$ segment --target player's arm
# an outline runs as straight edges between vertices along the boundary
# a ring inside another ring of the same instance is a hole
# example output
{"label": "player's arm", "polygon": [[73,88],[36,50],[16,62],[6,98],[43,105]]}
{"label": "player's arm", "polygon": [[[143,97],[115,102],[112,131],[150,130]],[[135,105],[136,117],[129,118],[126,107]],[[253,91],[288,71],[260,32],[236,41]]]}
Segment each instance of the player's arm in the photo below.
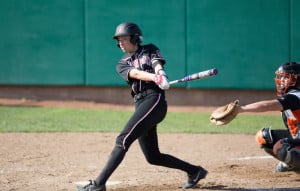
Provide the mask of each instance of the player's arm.
{"label": "player's arm", "polygon": [[154,81],[155,76],[156,76],[155,74],[144,71],[139,70],[135,68],[134,68],[130,70],[129,75],[130,78],[136,79],[144,81]]}
{"label": "player's arm", "polygon": [[238,111],[239,113],[248,112],[258,112],[275,111],[282,111],[283,109],[282,104],[276,99],[272,100],[266,100],[253,103],[242,106],[240,106]]}
{"label": "player's arm", "polygon": [[164,70],[163,65],[161,62],[156,60],[155,62],[154,60],[153,67],[154,69],[156,74],[158,74],[160,70]]}
{"label": "player's arm", "polygon": [[142,71],[135,68],[131,69],[129,73],[129,77],[132,78],[141,80],[146,81],[153,81],[153,80],[155,76],[156,73],[157,75],[158,74],[160,70],[164,70],[163,66],[162,65],[159,61],[157,61],[153,64],[155,72],[155,74],[147,72],[146,71]]}
{"label": "player's arm", "polygon": [[155,64],[154,71],[155,69],[155,74],[144,71],[139,70],[135,68],[131,69],[128,74],[130,78],[132,78],[141,80],[146,81],[152,81],[156,83],[161,89],[169,89],[169,85],[167,76],[163,68],[162,64],[159,63]]}
{"label": "player's arm", "polygon": [[163,63],[160,62],[162,61],[156,60],[155,60],[153,64],[153,67],[155,71],[157,80],[159,80],[159,82],[155,81],[155,82],[160,88],[164,90],[169,89],[170,86],[169,83],[167,75],[163,67]]}

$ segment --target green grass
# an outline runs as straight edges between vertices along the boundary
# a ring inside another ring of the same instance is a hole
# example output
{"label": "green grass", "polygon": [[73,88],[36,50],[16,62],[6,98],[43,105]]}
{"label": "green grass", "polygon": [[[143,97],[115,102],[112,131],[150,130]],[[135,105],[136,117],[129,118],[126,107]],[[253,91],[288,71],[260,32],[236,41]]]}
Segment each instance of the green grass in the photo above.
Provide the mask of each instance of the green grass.
{"label": "green grass", "polygon": [[[48,108],[34,107],[6,107],[2,106],[0,109],[0,132],[118,132],[122,129],[132,113],[131,111],[99,110],[81,109]],[[210,124],[209,119],[210,113],[169,112],[164,121],[159,124],[158,129],[160,133],[219,133],[226,134],[230,133],[247,134],[255,134],[261,127],[271,126],[274,128],[282,128],[283,126],[280,115],[248,115],[244,114],[240,115],[228,125],[221,127],[216,127]]]}

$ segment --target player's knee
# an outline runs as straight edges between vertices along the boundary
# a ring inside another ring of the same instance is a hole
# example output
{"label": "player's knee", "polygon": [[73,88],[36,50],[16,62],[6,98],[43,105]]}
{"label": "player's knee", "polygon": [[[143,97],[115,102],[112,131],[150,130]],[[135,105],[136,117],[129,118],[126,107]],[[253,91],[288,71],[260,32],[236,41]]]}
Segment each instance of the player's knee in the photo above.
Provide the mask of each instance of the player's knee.
{"label": "player's knee", "polygon": [[117,137],[115,145],[123,149],[123,150],[127,152],[129,147],[130,146],[128,146],[124,143],[120,137]]}
{"label": "player's knee", "polygon": [[273,140],[271,132],[271,128],[269,127],[265,128],[263,128],[259,130],[256,134],[255,138],[257,143],[261,146],[268,144],[274,143],[273,142]]}
{"label": "player's knee", "polygon": [[159,161],[154,158],[146,158],[146,160],[149,164],[154,165],[158,165]]}
{"label": "player's knee", "polygon": [[299,168],[300,168],[300,148],[298,147],[294,147],[296,148],[293,148],[287,152],[286,161],[286,163],[296,167]]}
{"label": "player's knee", "polygon": [[277,141],[274,146],[273,149],[274,156],[281,161],[282,161],[286,162],[287,152],[291,149],[291,145],[284,139],[281,139]]}
{"label": "player's knee", "polygon": [[278,141],[277,141],[273,148],[273,152],[276,158],[288,164],[299,168],[300,166],[300,147],[296,147],[290,144],[287,140],[288,139],[282,139]]}
{"label": "player's knee", "polygon": [[150,154],[152,155],[145,155],[146,160],[149,164],[154,165],[161,165],[163,160],[162,158],[162,154],[154,153]]}

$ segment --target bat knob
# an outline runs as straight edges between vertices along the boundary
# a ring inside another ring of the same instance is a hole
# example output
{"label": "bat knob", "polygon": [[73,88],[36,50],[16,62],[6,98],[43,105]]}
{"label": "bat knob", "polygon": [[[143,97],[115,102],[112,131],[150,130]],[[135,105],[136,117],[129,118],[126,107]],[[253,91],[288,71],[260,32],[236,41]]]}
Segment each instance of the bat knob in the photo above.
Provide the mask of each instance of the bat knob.
{"label": "bat knob", "polygon": [[213,69],[212,70],[212,74],[217,75],[218,74],[218,70],[219,69],[215,68]]}

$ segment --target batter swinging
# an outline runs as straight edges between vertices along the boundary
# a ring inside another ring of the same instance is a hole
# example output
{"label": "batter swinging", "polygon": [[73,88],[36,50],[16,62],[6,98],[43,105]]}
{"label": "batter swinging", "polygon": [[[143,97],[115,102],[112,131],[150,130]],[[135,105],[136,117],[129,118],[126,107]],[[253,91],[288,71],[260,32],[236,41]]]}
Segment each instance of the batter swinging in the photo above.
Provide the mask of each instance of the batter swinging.
{"label": "batter swinging", "polygon": [[187,173],[188,177],[188,181],[183,186],[184,189],[192,188],[202,179],[207,175],[207,171],[200,166],[196,166],[170,155],[166,154],[160,152],[158,144],[157,129],[157,124],[161,122],[165,117],[167,112],[167,103],[165,99],[165,90],[169,88],[169,84],[167,75],[164,69],[165,60],[157,47],[153,44],[141,45],[142,39],[142,33],[140,29],[136,24],[125,22],[117,26],[113,39],[117,40],[117,45],[125,54],[118,63],[116,68],[121,77],[131,86],[131,92],[135,105],[135,111],[125,126],[116,139],[116,143],[112,151],[109,159],[103,170],[95,180],[91,180],[89,184],[81,188],[78,188],[78,191],[106,191],[105,185],[107,180],[122,161],[126,153],[133,142],[137,140],[146,159],[150,164],[162,166],[181,170]]}

